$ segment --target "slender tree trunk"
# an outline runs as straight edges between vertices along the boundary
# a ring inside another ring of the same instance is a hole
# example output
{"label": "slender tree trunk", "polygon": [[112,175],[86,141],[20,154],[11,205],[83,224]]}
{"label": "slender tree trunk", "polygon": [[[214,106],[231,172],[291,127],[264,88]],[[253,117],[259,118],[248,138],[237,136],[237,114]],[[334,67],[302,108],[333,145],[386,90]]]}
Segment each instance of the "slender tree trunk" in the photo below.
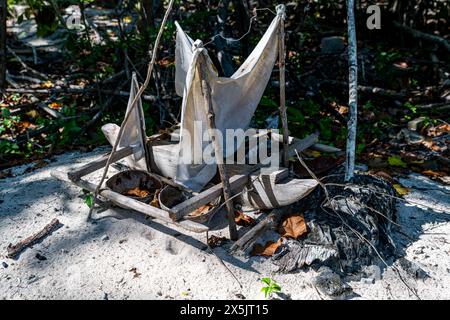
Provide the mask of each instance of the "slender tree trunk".
{"label": "slender tree trunk", "polygon": [[357,120],[357,46],[354,11],[355,0],[347,0],[347,12],[348,34],[348,53],[349,75],[349,110],[348,131],[346,153],[346,160],[345,181],[349,181],[354,176],[355,154],[356,142]]}
{"label": "slender tree trunk", "polygon": [[139,30],[148,41],[149,37],[148,28],[153,27],[155,26],[153,5],[153,0],[143,0],[141,1],[140,12],[140,19],[138,25]]}
{"label": "slender tree trunk", "polygon": [[6,30],[7,8],[7,0],[0,0],[0,88],[4,88],[6,84],[6,79],[5,81],[6,75]]}

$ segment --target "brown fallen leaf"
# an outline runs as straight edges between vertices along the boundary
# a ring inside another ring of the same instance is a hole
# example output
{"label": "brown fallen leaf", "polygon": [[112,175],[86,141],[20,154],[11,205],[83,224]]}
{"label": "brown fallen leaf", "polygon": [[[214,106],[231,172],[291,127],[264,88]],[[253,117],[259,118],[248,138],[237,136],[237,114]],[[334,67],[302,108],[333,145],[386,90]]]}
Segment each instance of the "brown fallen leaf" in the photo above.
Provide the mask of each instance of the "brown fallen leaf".
{"label": "brown fallen leaf", "polygon": [[284,237],[290,238],[297,239],[303,235],[307,232],[307,228],[305,220],[303,216],[304,215],[300,215],[296,214],[297,215],[292,215],[286,218],[282,223],[278,230],[281,236]]}
{"label": "brown fallen leaf", "polygon": [[156,208],[160,208],[160,206],[159,202],[158,197],[160,190],[159,188],[155,193],[153,198],[151,202],[150,201],[150,205],[156,207]]}
{"label": "brown fallen leaf", "polygon": [[144,189],[138,188],[140,187],[137,187],[126,190],[123,194],[125,194],[124,195],[140,197],[147,197],[150,193],[150,191]]}
{"label": "brown fallen leaf", "polygon": [[255,244],[251,252],[252,257],[253,256],[258,256],[271,257],[282,243],[282,238],[280,238],[277,242],[269,241],[264,245],[264,246],[260,244]]}
{"label": "brown fallen leaf", "polygon": [[425,175],[433,178],[437,178],[442,177],[447,175],[445,173],[431,170],[423,170],[425,171],[421,171],[423,172],[421,173]]}
{"label": "brown fallen leaf", "polygon": [[198,217],[203,215],[209,212],[213,207],[213,205],[209,203],[209,204],[204,205],[193,211],[188,215],[191,217]]}
{"label": "brown fallen leaf", "polygon": [[369,170],[369,172],[368,173],[375,176],[380,177],[392,183],[392,184],[396,183],[396,181],[391,175],[391,174],[386,171],[382,170]]}
{"label": "brown fallen leaf", "polygon": [[236,210],[235,213],[235,222],[237,225],[246,227],[247,226],[251,226],[255,224],[255,220],[251,217],[247,215],[245,215],[242,211],[238,210]]}

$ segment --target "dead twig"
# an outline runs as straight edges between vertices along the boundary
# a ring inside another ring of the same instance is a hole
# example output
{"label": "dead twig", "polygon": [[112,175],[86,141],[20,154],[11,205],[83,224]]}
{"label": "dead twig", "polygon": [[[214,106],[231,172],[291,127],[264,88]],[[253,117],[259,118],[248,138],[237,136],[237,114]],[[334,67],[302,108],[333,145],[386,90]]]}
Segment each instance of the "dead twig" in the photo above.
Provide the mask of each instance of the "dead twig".
{"label": "dead twig", "polygon": [[21,241],[14,245],[9,244],[7,248],[7,254],[8,258],[14,258],[25,249],[35,244],[50,234],[54,231],[62,226],[57,218],[53,218],[50,223],[45,226],[42,230],[35,234]]}

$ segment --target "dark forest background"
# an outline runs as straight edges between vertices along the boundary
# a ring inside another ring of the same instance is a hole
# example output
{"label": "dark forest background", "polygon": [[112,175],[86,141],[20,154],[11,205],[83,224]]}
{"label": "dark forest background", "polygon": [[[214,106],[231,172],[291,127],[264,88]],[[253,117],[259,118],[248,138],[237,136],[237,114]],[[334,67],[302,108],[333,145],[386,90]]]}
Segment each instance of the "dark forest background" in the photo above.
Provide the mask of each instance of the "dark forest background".
{"label": "dark forest background", "polygon": [[[139,82],[143,82],[153,45],[167,2],[155,0],[131,1],[83,1],[1,0],[3,7],[7,7],[7,16],[1,30],[2,53],[0,80],[3,90],[0,102],[0,170],[35,159],[43,166],[56,154],[72,149],[87,151],[107,143],[100,130],[101,125],[110,122],[120,123],[124,115],[132,71],[137,73]],[[383,1],[356,1],[356,26],[358,42],[359,100],[357,158],[374,170],[417,171],[436,177],[446,176],[449,172],[450,108],[450,65],[449,0],[387,0]],[[164,33],[152,81],[145,93],[144,102],[148,136],[174,125],[179,117],[181,98],[176,96],[174,88],[174,61],[175,19],[193,37],[207,42],[217,33],[229,38],[238,38],[250,31],[240,42],[229,42],[219,37],[207,46],[221,75],[230,76],[256,44],[272,19],[276,4],[283,2],[287,5],[286,34],[286,91],[290,134],[300,138],[316,131],[320,132],[321,142],[341,148],[345,146],[347,117],[348,88],[346,2],[342,1],[307,0],[286,2],[237,0],[233,1],[198,0],[194,1],[176,1]],[[278,115],[278,74],[276,65],[272,78],[253,120],[253,127],[267,127]],[[368,18],[367,7],[374,4],[381,8],[381,29],[369,30],[365,24]],[[257,17],[250,26],[250,19],[256,13]]]}

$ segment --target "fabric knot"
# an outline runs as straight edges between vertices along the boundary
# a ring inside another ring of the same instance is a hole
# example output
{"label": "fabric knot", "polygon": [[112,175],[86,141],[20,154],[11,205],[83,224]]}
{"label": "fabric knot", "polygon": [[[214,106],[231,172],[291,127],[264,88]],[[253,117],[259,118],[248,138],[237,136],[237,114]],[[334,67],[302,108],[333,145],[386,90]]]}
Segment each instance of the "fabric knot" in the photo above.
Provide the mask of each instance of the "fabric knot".
{"label": "fabric knot", "polygon": [[198,39],[199,40],[197,40],[193,43],[192,48],[194,50],[199,48],[203,48],[203,41],[202,41]]}
{"label": "fabric knot", "polygon": [[281,15],[283,20],[286,18],[286,6],[284,4],[280,4],[276,6],[276,11],[277,15]]}

